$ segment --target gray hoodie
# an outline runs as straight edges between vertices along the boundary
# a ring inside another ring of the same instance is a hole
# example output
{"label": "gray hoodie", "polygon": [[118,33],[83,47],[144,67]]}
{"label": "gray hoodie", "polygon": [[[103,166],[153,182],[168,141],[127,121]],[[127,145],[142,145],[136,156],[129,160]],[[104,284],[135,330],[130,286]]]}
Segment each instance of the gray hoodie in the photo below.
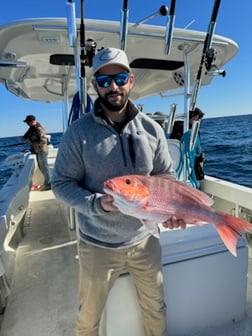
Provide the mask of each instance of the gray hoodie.
{"label": "gray hoodie", "polygon": [[62,202],[75,209],[80,233],[80,239],[88,243],[109,248],[121,248],[135,245],[147,237],[149,233],[140,220],[123,214],[119,212],[106,212],[102,209],[99,198],[104,194],[103,185],[105,180],[118,176],[130,174],[155,175],[162,173],[172,173],[172,164],[163,130],[156,122],[138,110],[131,100],[128,105],[129,118],[122,130],[118,131],[115,125],[104,117],[98,101],[96,101],[93,111],[74,122],[67,130],[62,139],[58,152],[55,164],[52,182],[52,188],[55,195]]}

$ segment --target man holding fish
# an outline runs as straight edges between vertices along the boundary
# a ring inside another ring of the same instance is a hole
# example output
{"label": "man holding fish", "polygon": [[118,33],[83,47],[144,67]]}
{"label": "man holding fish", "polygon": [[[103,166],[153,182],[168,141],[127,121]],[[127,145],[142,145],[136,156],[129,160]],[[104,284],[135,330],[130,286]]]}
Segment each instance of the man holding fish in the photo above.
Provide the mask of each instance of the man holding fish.
{"label": "man holding fish", "polygon": [[[122,213],[114,204],[114,196],[105,192],[106,188],[105,181],[118,176],[133,174],[148,176],[152,175],[169,174],[173,177],[172,164],[163,130],[158,124],[140,111],[129,98],[130,92],[134,84],[134,76],[131,72],[128,60],[124,51],[114,48],[107,48],[98,52],[93,59],[93,72],[94,76],[92,82],[98,96],[95,102],[93,110],[72,124],[65,133],[61,142],[55,165],[52,183],[52,188],[57,198],[75,209],[79,230],[79,242],[78,246],[80,267],[79,294],[80,303],[77,324],[76,336],[98,336],[99,323],[110,290],[121,273],[127,268],[133,278],[137,291],[139,304],[142,312],[145,336],[166,336],[166,311],[163,292],[161,249],[158,237],[152,234],[143,221],[133,216]],[[184,220],[170,214],[162,224],[169,229],[186,227]]]}

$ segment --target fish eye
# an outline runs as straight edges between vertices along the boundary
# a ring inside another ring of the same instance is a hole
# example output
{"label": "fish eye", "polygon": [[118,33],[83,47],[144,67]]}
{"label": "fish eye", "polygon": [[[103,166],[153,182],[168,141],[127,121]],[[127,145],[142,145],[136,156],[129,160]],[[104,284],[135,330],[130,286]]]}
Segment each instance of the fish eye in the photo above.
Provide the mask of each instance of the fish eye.
{"label": "fish eye", "polygon": [[127,184],[131,184],[131,180],[130,179],[126,179],[125,182]]}

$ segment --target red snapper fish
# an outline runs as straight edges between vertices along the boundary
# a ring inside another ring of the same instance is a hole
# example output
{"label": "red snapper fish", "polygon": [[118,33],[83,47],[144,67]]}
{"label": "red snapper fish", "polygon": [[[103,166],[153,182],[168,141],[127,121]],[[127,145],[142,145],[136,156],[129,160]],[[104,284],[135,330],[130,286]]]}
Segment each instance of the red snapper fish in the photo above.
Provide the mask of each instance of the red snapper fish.
{"label": "red snapper fish", "polygon": [[208,223],[214,226],[228,250],[235,256],[237,255],[236,248],[237,242],[243,233],[248,232],[252,232],[252,225],[246,221],[215,209],[211,207],[213,200],[204,193],[176,180],[169,175],[148,176],[136,175],[124,175],[126,176],[115,177],[104,182],[104,191],[113,196],[113,204],[117,207],[120,212],[140,219],[153,236],[159,237],[159,235],[157,223],[162,223],[174,215],[178,218],[184,219],[187,224],[201,225]]}

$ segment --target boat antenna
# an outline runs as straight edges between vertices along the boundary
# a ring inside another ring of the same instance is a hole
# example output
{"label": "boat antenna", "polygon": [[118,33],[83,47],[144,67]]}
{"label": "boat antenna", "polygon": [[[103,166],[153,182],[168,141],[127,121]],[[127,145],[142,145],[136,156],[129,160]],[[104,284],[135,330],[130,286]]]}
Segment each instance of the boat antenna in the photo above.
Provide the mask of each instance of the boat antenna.
{"label": "boat antenna", "polygon": [[195,83],[192,95],[190,109],[192,111],[194,111],[198,94],[201,82],[203,66],[206,60],[208,52],[211,47],[214,32],[216,24],[216,20],[221,0],[215,0],[209,25],[207,33],[205,39],[203,49],[202,56]]}
{"label": "boat antenna", "polygon": [[123,7],[121,11],[121,21],[120,38],[120,48],[125,51],[127,38],[128,24],[128,16],[129,12],[128,7],[128,2],[129,1],[125,0],[123,2]]}
{"label": "boat antenna", "polygon": [[171,47],[172,41],[173,32],[174,26],[175,16],[175,12],[176,0],[171,0],[171,3],[169,13],[169,21],[167,25],[166,31],[165,42],[165,48],[164,53],[167,55],[169,55]]}
{"label": "boat antenna", "polygon": [[189,28],[195,21],[195,19],[191,20],[183,29],[185,29],[185,30]]}

